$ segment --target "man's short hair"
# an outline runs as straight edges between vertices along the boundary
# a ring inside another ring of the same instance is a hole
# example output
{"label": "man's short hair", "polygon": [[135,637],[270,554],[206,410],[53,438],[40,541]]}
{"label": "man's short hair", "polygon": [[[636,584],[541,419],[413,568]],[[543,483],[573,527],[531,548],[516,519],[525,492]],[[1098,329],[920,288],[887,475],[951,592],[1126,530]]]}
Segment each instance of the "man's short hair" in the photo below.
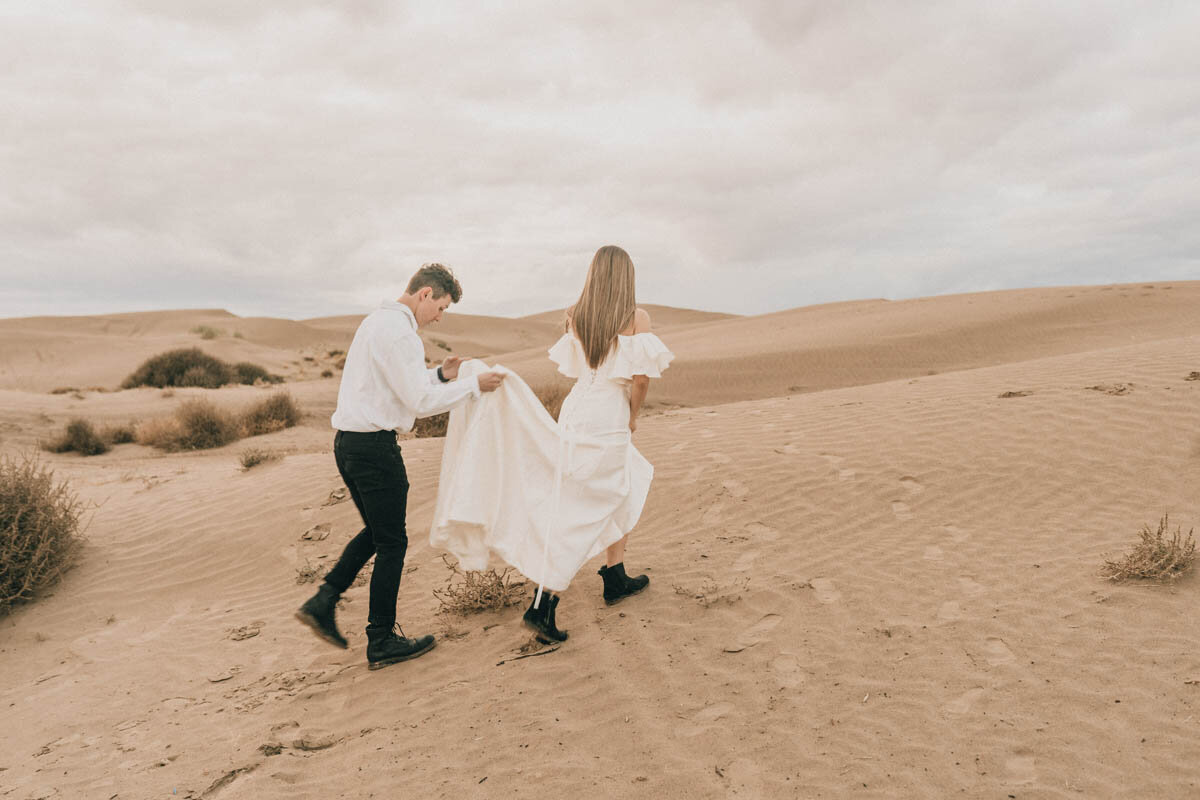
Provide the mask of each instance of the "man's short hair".
{"label": "man's short hair", "polygon": [[429,287],[433,289],[433,298],[440,298],[449,293],[452,303],[458,303],[462,295],[462,287],[449,267],[438,263],[426,263],[413,276],[408,284],[407,293],[412,295],[424,287]]}

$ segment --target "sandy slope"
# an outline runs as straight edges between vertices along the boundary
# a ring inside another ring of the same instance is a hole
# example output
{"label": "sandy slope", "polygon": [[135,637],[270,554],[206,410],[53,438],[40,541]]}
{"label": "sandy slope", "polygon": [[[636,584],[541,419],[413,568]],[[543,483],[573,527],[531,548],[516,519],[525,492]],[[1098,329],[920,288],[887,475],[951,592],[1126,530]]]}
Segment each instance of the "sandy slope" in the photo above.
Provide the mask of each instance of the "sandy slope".
{"label": "sandy slope", "polygon": [[[852,305],[711,323],[713,328],[758,324],[764,350],[812,315],[809,334],[836,355],[877,340],[890,341],[910,376],[887,381],[887,365],[852,366],[865,384],[665,412],[644,419],[636,441],[656,467],[656,482],[627,561],[654,579],[648,593],[608,609],[599,598],[600,579],[585,568],[563,599],[561,614],[572,640],[551,655],[510,661],[524,640],[517,609],[449,622],[456,633],[423,659],[372,673],[363,664],[366,587],[352,589],[341,611],[349,652],[320,643],[290,617],[312,587],[295,585],[297,567],[329,562],[359,524],[350,502],[325,504],[339,484],[321,418],[258,442],[290,453],[284,460],[243,473],[236,468],[239,443],[215,452],[167,456],[130,444],[97,458],[48,457],[96,506],[84,559],[52,595],[0,621],[0,797],[383,797],[416,791],[432,797],[576,796],[581,797],[1186,797],[1200,792],[1200,768],[1193,757],[1200,719],[1200,624],[1194,615],[1196,576],[1169,588],[1111,586],[1094,575],[1099,564],[1165,511],[1186,525],[1200,520],[1200,382],[1184,379],[1200,366],[1200,336],[1182,298],[1195,284],[1168,290],[1037,292],[1006,305],[995,295]],[[404,445],[412,485],[409,522],[413,540],[399,608],[408,633],[441,630],[432,593],[448,574],[427,539],[441,442],[421,439]],[[81,408],[95,419],[154,413],[181,399],[145,390],[74,397],[0,392],[0,448],[13,453]],[[291,385],[306,406],[326,403],[337,383],[330,379]],[[704,324],[671,340],[687,370]],[[242,387],[211,393],[228,405],[247,401],[263,390]],[[955,371],[926,377],[918,358],[940,355]],[[737,354],[731,329],[709,339],[710,353]],[[331,534],[314,542],[301,535],[323,522]],[[1072,315],[1060,300],[1088,300]]]}

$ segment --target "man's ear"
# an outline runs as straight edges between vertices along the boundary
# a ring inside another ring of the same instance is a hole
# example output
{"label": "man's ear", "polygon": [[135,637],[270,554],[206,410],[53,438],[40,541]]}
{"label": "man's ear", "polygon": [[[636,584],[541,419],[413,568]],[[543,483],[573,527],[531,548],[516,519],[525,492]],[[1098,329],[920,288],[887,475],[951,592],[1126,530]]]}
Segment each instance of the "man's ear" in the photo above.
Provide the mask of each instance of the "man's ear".
{"label": "man's ear", "polygon": [[431,296],[433,291],[432,287],[426,286],[420,288],[417,293],[417,299],[423,301],[429,299]]}

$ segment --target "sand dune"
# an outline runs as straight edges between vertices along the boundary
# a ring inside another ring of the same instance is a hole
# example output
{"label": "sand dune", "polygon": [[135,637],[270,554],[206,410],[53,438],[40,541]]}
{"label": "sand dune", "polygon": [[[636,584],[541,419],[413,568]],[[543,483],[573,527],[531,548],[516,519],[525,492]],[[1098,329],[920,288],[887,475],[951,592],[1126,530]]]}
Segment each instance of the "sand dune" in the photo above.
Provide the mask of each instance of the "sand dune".
{"label": "sand dune", "polygon": [[[636,443],[656,466],[655,486],[626,560],[653,578],[648,592],[609,609],[590,564],[564,596],[560,613],[572,639],[550,655],[512,661],[525,639],[516,609],[445,622],[434,612],[447,571],[428,543],[441,441],[406,441],[412,542],[399,605],[406,633],[443,633],[438,650],[410,663],[368,673],[363,657],[367,588],[352,588],[339,613],[352,648],[338,651],[316,640],[290,616],[312,587],[295,583],[298,567],[328,564],[359,525],[352,503],[329,501],[339,486],[325,420],[336,378],[290,385],[313,415],[302,427],[260,438],[287,458],[243,473],[237,467],[238,444],[216,451],[168,456],[131,444],[95,458],[46,456],[95,506],[84,558],[54,593],[0,621],[0,796],[262,798],[391,796],[419,786],[430,797],[546,796],[680,798],[773,797],[1186,797],[1196,795],[1200,772],[1194,758],[1200,643],[1193,574],[1172,588],[1111,585],[1095,576],[1098,565],[1166,511],[1186,527],[1200,520],[1200,391],[1195,282],[1171,287],[1080,288],[851,304],[702,323],[669,336],[680,378],[663,392],[692,407],[662,410],[641,422]],[[105,420],[167,412],[180,399],[149,390],[52,396],[0,390],[0,450],[16,453],[75,413]],[[759,355],[760,372],[805,367],[792,394],[751,368],[713,389],[705,379]],[[206,393],[223,404],[246,403],[262,389],[238,387]],[[533,364],[533,349],[498,360]]]}

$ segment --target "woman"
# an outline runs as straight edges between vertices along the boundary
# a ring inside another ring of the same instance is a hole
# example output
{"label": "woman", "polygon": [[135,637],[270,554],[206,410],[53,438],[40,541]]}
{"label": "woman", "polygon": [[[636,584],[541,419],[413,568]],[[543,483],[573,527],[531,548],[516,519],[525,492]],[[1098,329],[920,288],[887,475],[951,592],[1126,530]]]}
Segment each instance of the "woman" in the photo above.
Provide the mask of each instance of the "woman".
{"label": "woman", "polygon": [[[490,553],[495,553],[539,585],[523,622],[545,640],[565,641],[568,634],[556,626],[557,592],[564,590],[584,562],[603,551],[607,562],[600,570],[605,601],[610,605],[644,589],[650,580],[643,575],[630,579],[623,564],[627,537],[641,515],[654,470],[630,441],[652,377],[659,377],[674,356],[650,330],[649,314],[636,307],[634,265],[621,247],[604,246],[595,253],[579,301],[567,311],[566,332],[548,352],[562,374],[577,379],[555,423],[523,381],[506,380],[499,391],[466,404],[451,415],[443,459],[442,476],[430,543],[454,553],[464,569],[484,569]],[[486,368],[478,362],[465,363],[466,374]]]}

